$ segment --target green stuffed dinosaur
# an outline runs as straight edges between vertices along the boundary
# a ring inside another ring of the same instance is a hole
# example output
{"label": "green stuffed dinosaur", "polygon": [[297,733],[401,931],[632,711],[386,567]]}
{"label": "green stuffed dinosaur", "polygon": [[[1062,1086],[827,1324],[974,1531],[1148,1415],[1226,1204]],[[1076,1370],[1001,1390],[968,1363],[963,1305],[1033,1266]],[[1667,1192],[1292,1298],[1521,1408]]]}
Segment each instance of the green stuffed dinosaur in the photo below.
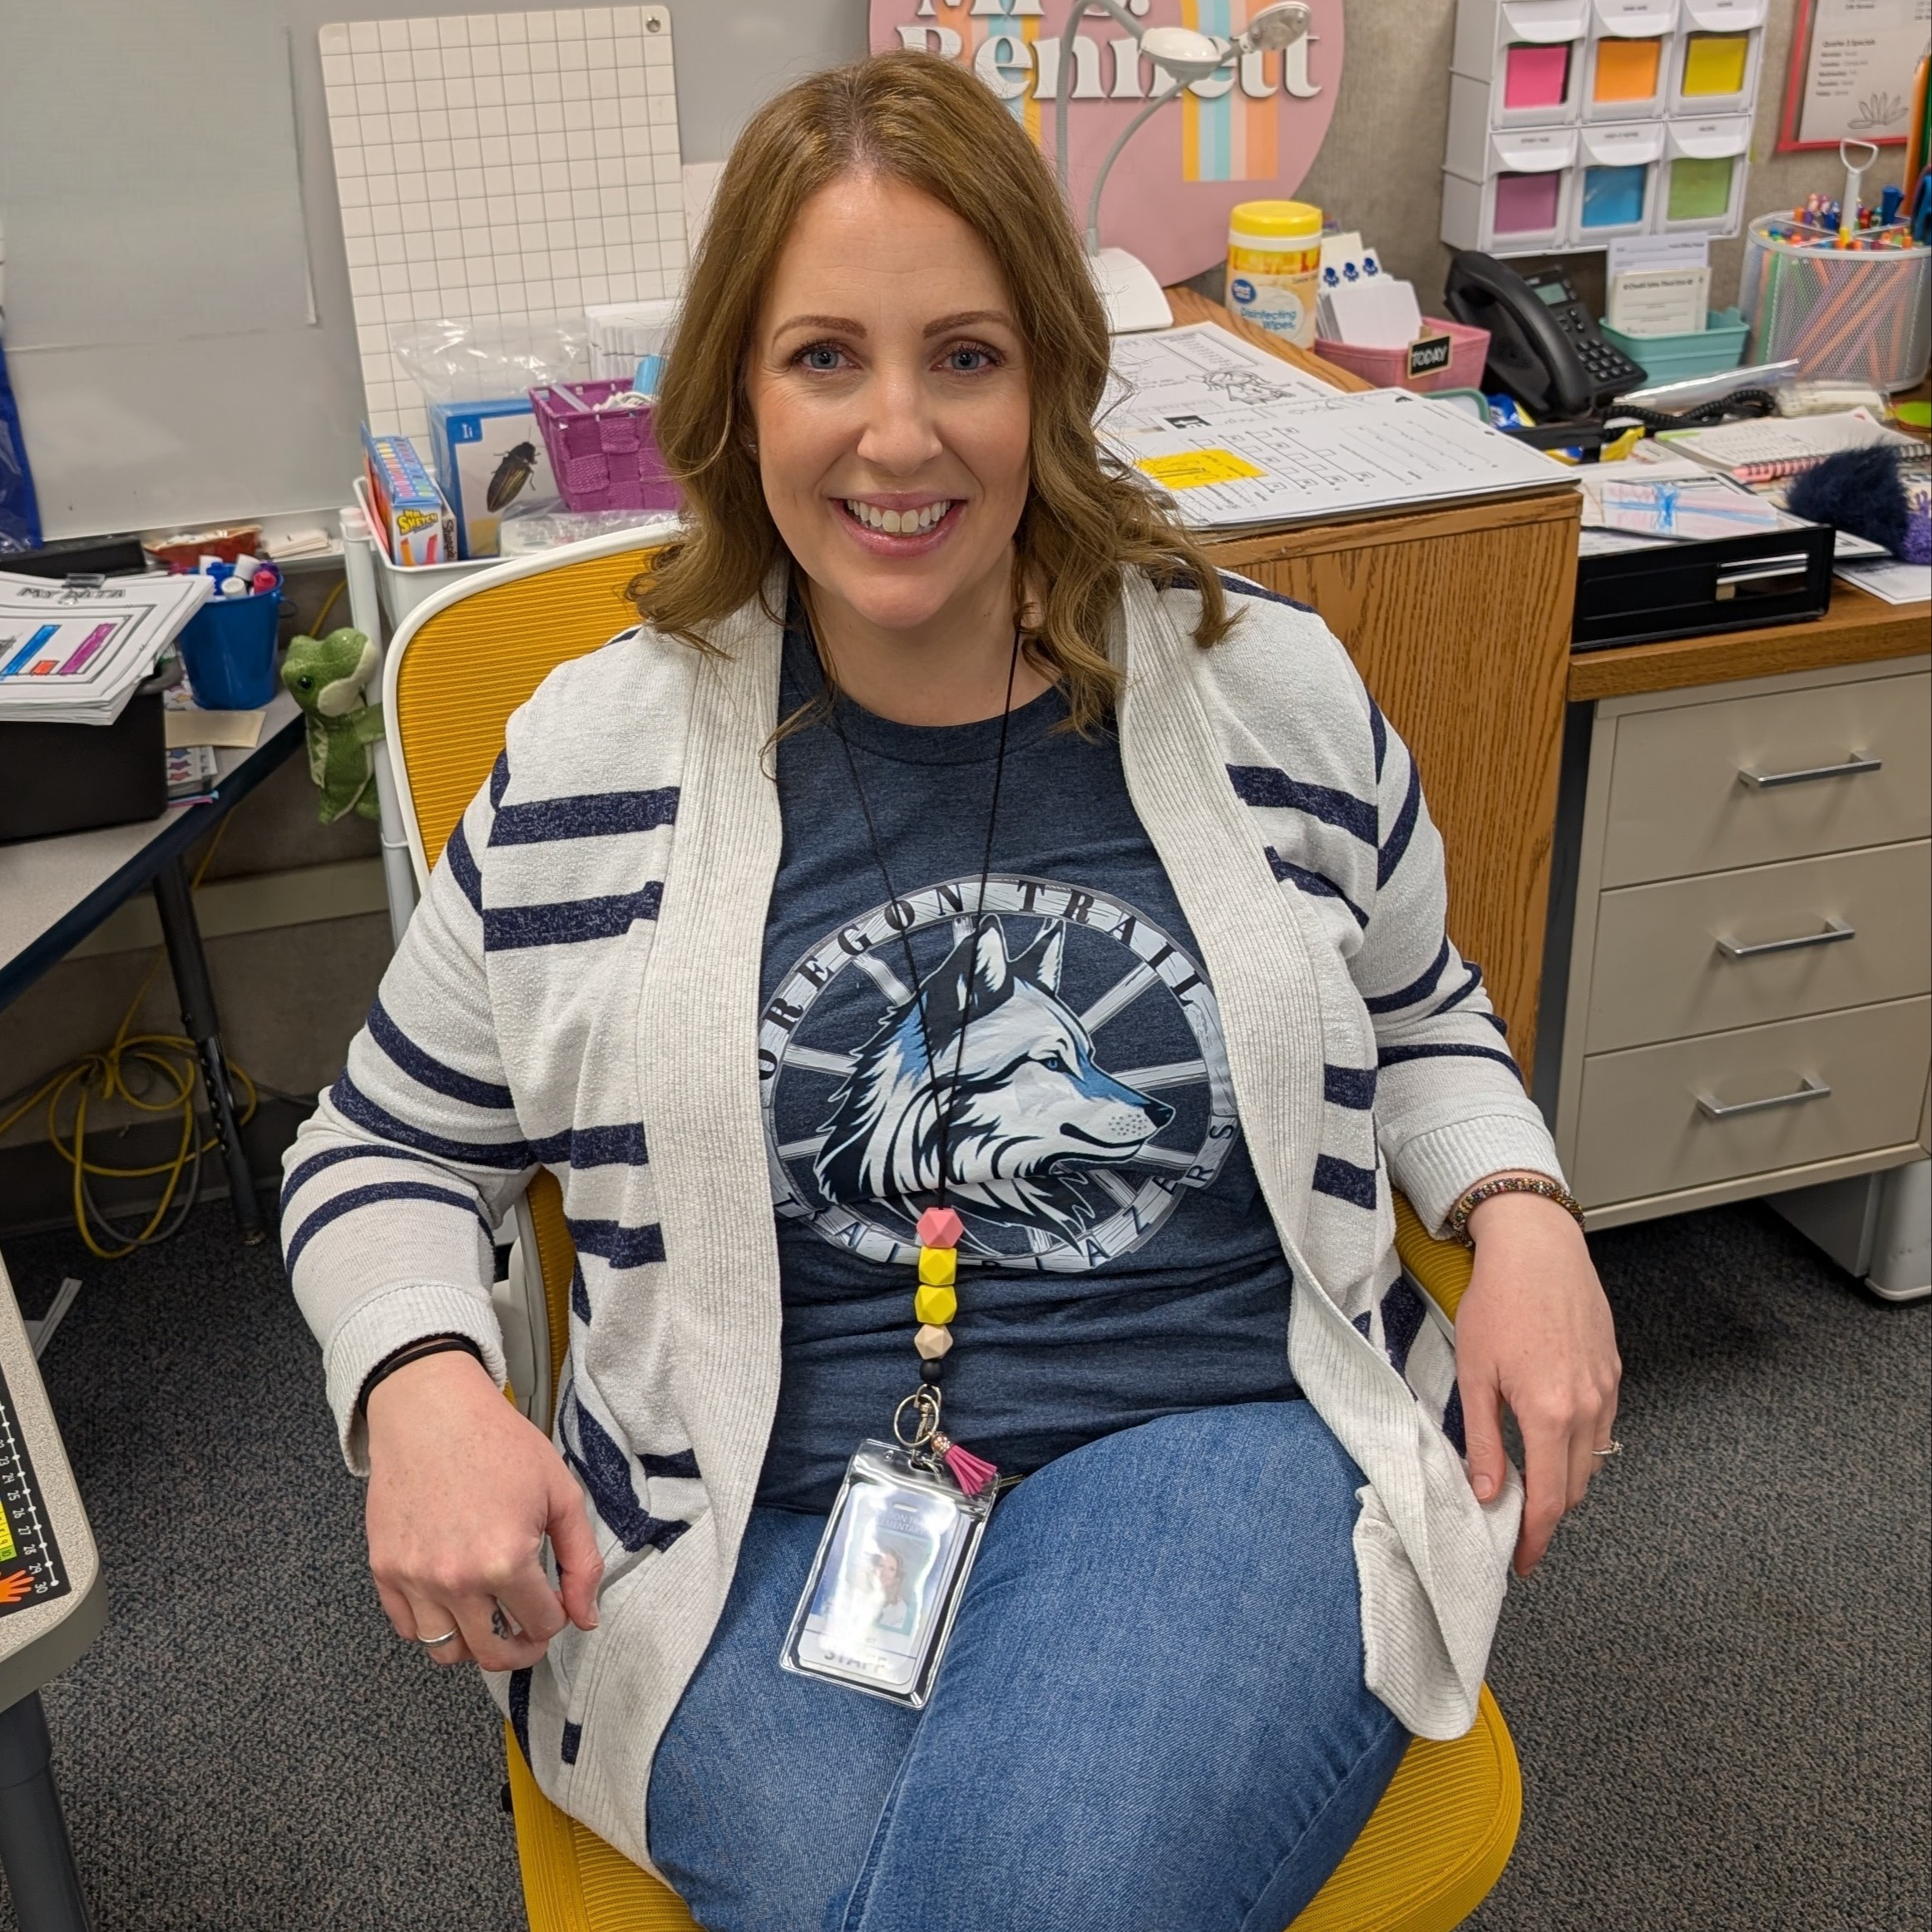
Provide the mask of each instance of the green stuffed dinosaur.
{"label": "green stuffed dinosaur", "polygon": [[368,701],[365,692],[378,670],[378,649],[358,630],[344,625],[319,639],[304,635],[292,640],[281,674],[284,683],[305,715],[310,776],[321,792],[319,819],[327,824],[353,810],[367,818],[377,818],[379,812],[374,779],[375,746],[385,735],[381,705]]}

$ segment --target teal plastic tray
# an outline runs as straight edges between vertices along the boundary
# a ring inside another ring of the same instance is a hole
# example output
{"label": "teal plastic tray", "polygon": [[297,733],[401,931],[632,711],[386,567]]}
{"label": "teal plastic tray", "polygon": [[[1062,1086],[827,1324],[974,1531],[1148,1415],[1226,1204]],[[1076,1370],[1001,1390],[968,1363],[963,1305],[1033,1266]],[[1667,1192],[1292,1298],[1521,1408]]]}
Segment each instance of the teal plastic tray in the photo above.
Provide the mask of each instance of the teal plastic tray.
{"label": "teal plastic tray", "polygon": [[1630,336],[1604,324],[1600,325],[1607,339],[1641,366],[1653,384],[1721,373],[1740,365],[1749,328],[1739,309],[1709,311],[1707,329],[1698,332],[1643,337]]}

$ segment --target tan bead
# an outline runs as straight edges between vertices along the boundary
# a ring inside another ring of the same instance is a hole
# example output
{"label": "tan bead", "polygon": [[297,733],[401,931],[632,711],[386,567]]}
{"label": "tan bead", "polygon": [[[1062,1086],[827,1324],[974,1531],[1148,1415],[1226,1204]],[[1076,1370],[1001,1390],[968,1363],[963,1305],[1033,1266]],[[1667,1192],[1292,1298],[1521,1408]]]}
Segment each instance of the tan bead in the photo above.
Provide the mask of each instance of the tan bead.
{"label": "tan bead", "polygon": [[930,1361],[941,1359],[947,1353],[952,1345],[952,1338],[948,1327],[928,1323],[918,1328],[914,1339],[916,1350],[922,1359]]}

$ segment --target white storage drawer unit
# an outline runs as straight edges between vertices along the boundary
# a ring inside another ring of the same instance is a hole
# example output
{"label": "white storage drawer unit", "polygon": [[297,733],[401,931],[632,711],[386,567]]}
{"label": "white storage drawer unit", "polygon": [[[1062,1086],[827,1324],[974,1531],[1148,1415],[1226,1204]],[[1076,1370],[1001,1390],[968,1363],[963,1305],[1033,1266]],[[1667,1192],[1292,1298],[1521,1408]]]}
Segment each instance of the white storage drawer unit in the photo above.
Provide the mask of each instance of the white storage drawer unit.
{"label": "white storage drawer unit", "polygon": [[1919,1157],[1927,1145],[1928,1073],[1932,1068],[1932,672],[1922,658],[1600,702],[1592,731],[1556,1102],[1558,1149],[1595,1227],[1872,1171]]}

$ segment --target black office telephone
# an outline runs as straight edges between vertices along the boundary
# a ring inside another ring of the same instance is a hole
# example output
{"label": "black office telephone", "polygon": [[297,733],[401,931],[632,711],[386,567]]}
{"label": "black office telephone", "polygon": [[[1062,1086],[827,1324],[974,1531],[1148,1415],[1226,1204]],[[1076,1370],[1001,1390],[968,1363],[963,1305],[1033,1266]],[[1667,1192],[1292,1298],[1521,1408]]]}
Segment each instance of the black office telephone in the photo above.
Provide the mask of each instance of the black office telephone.
{"label": "black office telephone", "polygon": [[1539,268],[1522,274],[1483,252],[1468,250],[1456,254],[1450,266],[1444,297],[1450,314],[1458,321],[1491,333],[1485,383],[1505,389],[1541,420],[1572,420],[1589,416],[1647,381],[1646,371],[1606,340],[1560,268]]}

